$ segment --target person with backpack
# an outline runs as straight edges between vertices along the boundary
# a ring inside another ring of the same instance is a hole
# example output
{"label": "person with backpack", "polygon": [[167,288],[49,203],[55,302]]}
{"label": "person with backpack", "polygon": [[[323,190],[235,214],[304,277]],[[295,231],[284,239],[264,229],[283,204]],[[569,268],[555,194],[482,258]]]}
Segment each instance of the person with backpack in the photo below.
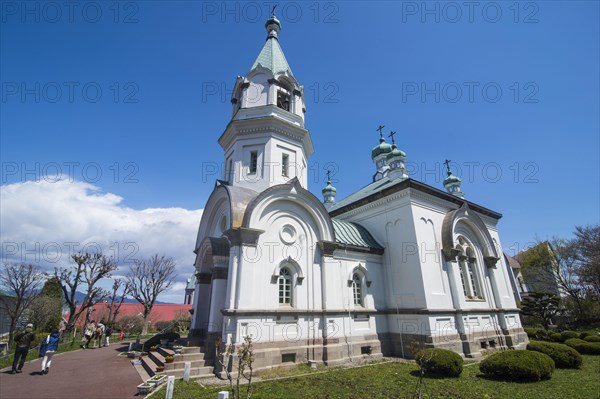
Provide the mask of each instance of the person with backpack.
{"label": "person with backpack", "polygon": [[102,347],[103,341],[103,337],[105,330],[104,320],[102,320],[96,325],[95,336],[98,348]]}
{"label": "person with backpack", "polygon": [[86,325],[84,334],[85,340],[86,341],[82,346],[83,349],[89,348],[90,341],[91,341],[94,335],[95,329],[95,321],[93,320]]}
{"label": "person with backpack", "polygon": [[33,324],[29,323],[26,327],[24,331],[20,333],[15,336],[15,341],[16,345],[13,363],[12,366],[11,374],[20,373],[22,372],[22,369],[26,360],[31,342],[35,339],[35,335],[33,332]]}
{"label": "person with backpack", "polygon": [[52,359],[52,358],[58,347],[60,336],[58,329],[53,329],[50,335],[46,337],[40,346],[39,356],[43,358],[41,366],[41,374],[48,374]]}
{"label": "person with backpack", "polygon": [[107,347],[111,344],[110,343],[109,341],[112,334],[112,329],[110,325],[107,325],[105,329],[105,335],[104,346]]}

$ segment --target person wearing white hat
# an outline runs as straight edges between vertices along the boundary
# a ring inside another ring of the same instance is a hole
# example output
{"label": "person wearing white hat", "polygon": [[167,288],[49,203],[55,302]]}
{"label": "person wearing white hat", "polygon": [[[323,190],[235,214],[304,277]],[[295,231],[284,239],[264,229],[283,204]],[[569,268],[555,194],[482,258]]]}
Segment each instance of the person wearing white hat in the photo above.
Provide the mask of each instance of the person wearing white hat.
{"label": "person wearing white hat", "polygon": [[35,339],[35,335],[33,332],[33,324],[29,323],[26,327],[24,331],[20,333],[15,336],[15,341],[16,345],[14,358],[12,366],[11,374],[20,373],[25,363],[31,342]]}

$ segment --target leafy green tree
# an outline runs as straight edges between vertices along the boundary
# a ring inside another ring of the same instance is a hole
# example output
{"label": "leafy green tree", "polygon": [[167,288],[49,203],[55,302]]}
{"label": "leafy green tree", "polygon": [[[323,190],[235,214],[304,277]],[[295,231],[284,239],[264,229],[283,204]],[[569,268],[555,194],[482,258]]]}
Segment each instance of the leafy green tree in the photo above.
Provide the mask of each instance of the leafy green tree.
{"label": "leafy green tree", "polygon": [[521,303],[522,309],[522,313],[525,315],[531,316],[538,320],[542,324],[545,329],[548,329],[550,324],[552,323],[552,319],[557,315],[559,309],[560,297],[550,293],[539,292],[529,293],[527,297],[523,298]]}
{"label": "leafy green tree", "polygon": [[50,331],[54,328],[58,328],[62,317],[62,289],[58,280],[56,277],[50,277],[45,283],[40,292],[34,300],[31,306],[30,320],[34,325],[35,329],[45,331]]}

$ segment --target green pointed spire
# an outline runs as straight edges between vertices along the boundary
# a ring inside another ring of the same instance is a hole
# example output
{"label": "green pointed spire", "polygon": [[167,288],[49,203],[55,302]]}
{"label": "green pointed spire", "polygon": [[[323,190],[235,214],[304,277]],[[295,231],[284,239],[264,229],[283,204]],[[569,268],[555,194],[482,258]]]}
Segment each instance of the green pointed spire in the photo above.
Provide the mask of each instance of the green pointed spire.
{"label": "green pointed spire", "polygon": [[274,14],[266,21],[265,26],[268,34],[266,42],[251,68],[251,71],[255,69],[259,66],[270,70],[275,75],[288,71],[289,75],[293,76],[292,72],[278,41],[278,34],[281,29],[281,24]]}

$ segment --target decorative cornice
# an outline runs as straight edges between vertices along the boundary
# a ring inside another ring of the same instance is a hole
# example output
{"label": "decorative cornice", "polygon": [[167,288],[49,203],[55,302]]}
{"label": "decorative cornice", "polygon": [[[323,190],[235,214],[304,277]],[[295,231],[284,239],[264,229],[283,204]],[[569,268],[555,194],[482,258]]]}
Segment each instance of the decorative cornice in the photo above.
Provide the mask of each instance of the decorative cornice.
{"label": "decorative cornice", "polygon": [[212,276],[212,274],[210,273],[196,273],[196,280],[197,284],[210,284]]}
{"label": "decorative cornice", "polygon": [[228,272],[227,268],[216,267],[218,268],[213,268],[212,273],[212,278],[213,280],[222,279],[226,280],[228,277]]}
{"label": "decorative cornice", "polygon": [[373,202],[409,188],[440,198],[448,202],[454,203],[460,206],[466,203],[470,206],[472,210],[491,217],[497,220],[501,218],[501,214],[465,200],[415,180],[409,178],[400,182],[342,207],[333,210],[329,213],[333,217],[344,214],[354,209],[361,208],[361,211],[368,208],[365,206]]}
{"label": "decorative cornice", "polygon": [[222,234],[229,239],[231,245],[234,246],[241,245],[245,245],[256,246],[260,235],[266,231],[244,227],[241,227],[227,230]]}
{"label": "decorative cornice", "polygon": [[515,308],[505,309],[434,309],[412,308],[386,309],[381,310],[360,308],[354,309],[331,309],[313,310],[286,308],[284,309],[222,309],[221,312],[224,316],[236,316],[240,317],[261,316],[292,316],[313,315],[332,316],[336,315],[347,316],[348,314],[377,315],[451,315],[470,314],[494,314],[519,313],[520,309]]}
{"label": "decorative cornice", "polygon": [[449,212],[445,216],[442,225],[442,246],[444,255],[447,261],[455,261],[458,252],[454,245],[455,235],[454,229],[456,221],[462,219],[467,219],[478,230],[478,234],[483,238],[483,242],[480,243],[482,251],[484,255],[485,262],[488,267],[494,267],[499,257],[492,238],[486,226],[478,215],[472,211],[468,203],[465,202],[460,208]]}
{"label": "decorative cornice", "polygon": [[336,249],[338,249],[339,245],[338,243],[334,242],[322,240],[317,242],[317,244],[322,252],[323,256],[333,257],[333,254]]}

